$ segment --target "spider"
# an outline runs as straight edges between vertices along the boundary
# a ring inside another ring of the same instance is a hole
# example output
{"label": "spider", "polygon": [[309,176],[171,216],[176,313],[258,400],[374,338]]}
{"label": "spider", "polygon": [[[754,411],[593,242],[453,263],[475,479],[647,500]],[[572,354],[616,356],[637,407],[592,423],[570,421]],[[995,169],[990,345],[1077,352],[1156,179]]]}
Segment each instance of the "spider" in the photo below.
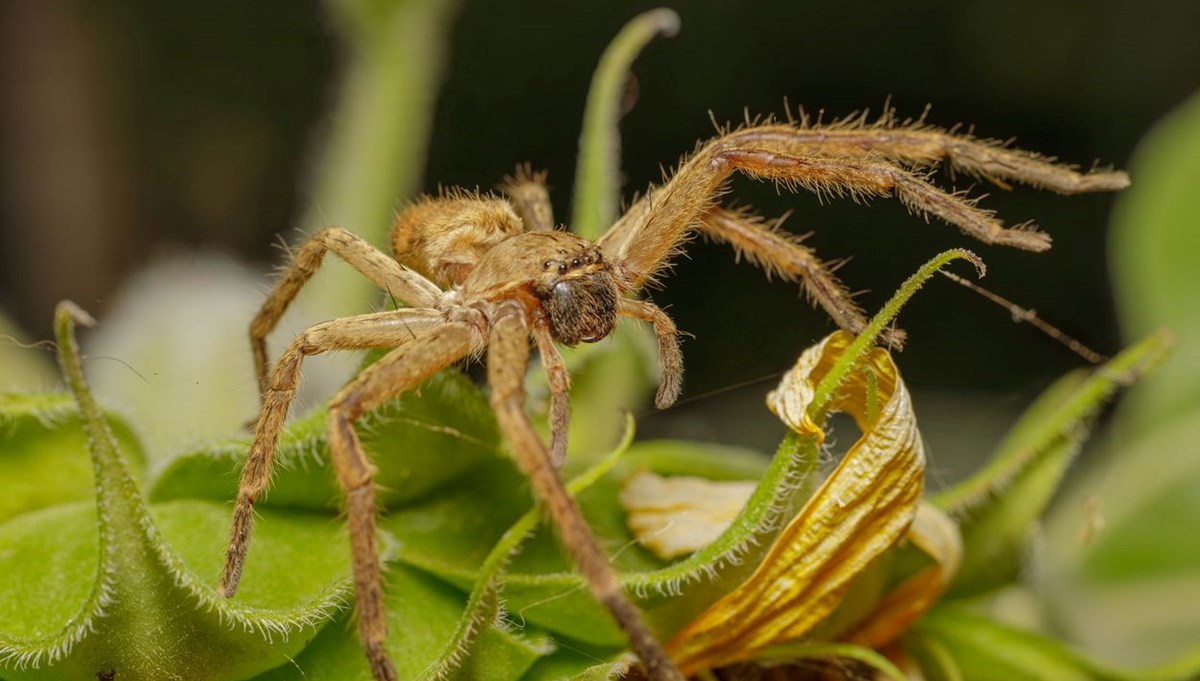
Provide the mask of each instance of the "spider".
{"label": "spider", "polygon": [[[608,336],[623,317],[653,325],[663,373],[654,402],[661,409],[673,404],[680,391],[683,365],[674,322],[660,307],[637,297],[695,232],[728,244],[768,273],[796,283],[845,331],[859,332],[866,319],[844,286],[799,238],[780,231],[748,211],[725,208],[719,201],[733,172],[824,195],[895,196],[914,213],[934,216],[987,243],[1041,252],[1050,246],[1050,238],[1029,225],[1007,228],[965,196],[940,189],[929,182],[928,170],[945,160],[954,169],[997,182],[1016,181],[1062,193],[1116,190],[1128,184],[1125,174],[1113,171],[1077,172],[1041,156],[912,121],[896,122],[890,113],[876,123],[859,116],[824,125],[801,119],[751,121],[701,144],[659,185],[650,187],[595,243],[555,227],[544,175],[521,168],[492,195],[456,189],[419,199],[400,212],[393,225],[391,257],[343,228],[328,228],[311,237],[298,250],[251,325],[251,339],[262,406],[239,487],[228,549],[218,588],[227,597],[236,593],[250,538],[253,505],[267,490],[275,447],[298,383],[303,358],[333,350],[386,348],[390,351],[343,387],[329,403],[328,438],[349,527],[359,636],[376,680],[397,679],[387,652],[372,466],[352,426],[364,414],[451,364],[485,353],[491,405],[519,468],[527,475],[595,598],[609,610],[654,681],[683,679],[620,586],[618,578],[556,472],[566,452],[569,377],[557,346],[596,342]],[[264,340],[327,252],[335,253],[406,307],[338,319],[308,327],[290,343],[271,368]],[[550,381],[549,445],[538,435],[525,411],[524,380],[532,341]]]}

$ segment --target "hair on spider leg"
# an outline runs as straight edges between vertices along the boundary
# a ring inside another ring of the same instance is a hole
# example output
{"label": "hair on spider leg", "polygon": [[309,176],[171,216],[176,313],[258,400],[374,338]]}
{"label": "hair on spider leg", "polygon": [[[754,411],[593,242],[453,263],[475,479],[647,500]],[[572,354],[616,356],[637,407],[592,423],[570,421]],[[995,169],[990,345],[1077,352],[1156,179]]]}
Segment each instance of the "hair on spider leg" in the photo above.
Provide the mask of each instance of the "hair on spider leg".
{"label": "hair on spider leg", "polygon": [[[54,340],[46,339],[26,343],[11,335],[0,335],[0,345],[7,345],[21,349],[42,351],[54,354],[59,352],[58,344]],[[114,362],[126,368],[146,385],[152,385],[150,380],[130,363],[118,357],[105,355],[95,356],[81,355],[80,360],[85,364],[100,361],[109,361]],[[95,326],[95,320],[88,316],[91,323],[86,326]]]}
{"label": "hair on spider leg", "polygon": [[5,334],[0,336],[0,345],[7,345],[21,349],[38,350],[54,353],[58,352],[58,346],[53,340],[45,339],[26,343],[11,335]]}
{"label": "hair on spider leg", "polygon": [[[735,383],[679,399],[674,404],[675,408],[692,404],[731,392],[779,379],[787,370],[781,370]],[[634,414],[637,420],[669,417],[670,413],[659,409],[648,409]]]}
{"label": "hair on spider leg", "polygon": [[143,382],[148,385],[152,385],[151,381],[131,364],[125,360],[114,356],[85,356],[80,359],[84,364],[99,361],[109,361],[114,362],[126,368]]}
{"label": "hair on spider leg", "polygon": [[1028,323],[1090,364],[1097,365],[1104,363],[1108,358],[1085,345],[1055,326],[1041,319],[1035,310],[1017,305],[1012,301],[952,272],[941,270],[941,274],[964,287],[982,296],[986,299],[1008,310],[1014,323]]}

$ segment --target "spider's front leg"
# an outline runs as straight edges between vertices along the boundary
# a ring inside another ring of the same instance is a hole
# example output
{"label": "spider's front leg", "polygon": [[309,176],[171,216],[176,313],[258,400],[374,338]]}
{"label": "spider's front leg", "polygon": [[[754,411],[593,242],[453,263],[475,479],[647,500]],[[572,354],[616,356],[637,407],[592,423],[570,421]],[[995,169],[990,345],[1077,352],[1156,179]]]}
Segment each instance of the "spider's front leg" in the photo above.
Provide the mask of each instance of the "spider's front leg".
{"label": "spider's front leg", "polygon": [[362,372],[335,396],[330,406],[328,437],[337,478],[345,494],[345,509],[351,543],[359,638],[366,653],[374,678],[378,681],[398,681],[398,676],[384,646],[387,635],[386,611],[383,596],[379,550],[376,541],[376,510],[373,468],[352,426],[360,417],[395,396],[417,385],[439,370],[476,350],[483,341],[475,327],[467,322],[448,322],[441,327],[394,350]]}
{"label": "spider's front leg", "polygon": [[542,364],[547,376],[550,394],[549,424],[550,438],[549,456],[554,469],[560,469],[565,459],[567,447],[567,439],[570,417],[570,402],[569,398],[570,378],[564,361],[556,346],[552,333],[547,325],[536,325],[533,330],[533,335],[537,345]]}
{"label": "spider's front leg", "polygon": [[913,213],[938,218],[987,243],[1040,251],[1050,247],[1050,238],[1027,225],[1007,229],[990,211],[977,208],[975,201],[933,186],[920,169],[946,158],[953,166],[981,176],[1012,180],[1065,193],[1118,190],[1129,183],[1121,172],[1080,173],[1037,155],[917,125],[891,127],[887,124],[869,127],[851,121],[834,127],[800,127],[784,124],[750,125],[710,141],[684,162],[661,187],[653,187],[597,242],[616,265],[618,280],[626,292],[640,287],[667,264],[693,228],[732,245],[767,271],[802,280],[809,295],[846,331],[860,332],[866,320],[834,274],[793,238],[775,233],[756,218],[715,206],[715,200],[734,170],[756,179],[768,179],[791,189],[803,188],[823,196],[895,196]]}
{"label": "spider's front leg", "polygon": [[511,445],[518,466],[530,479],[536,493],[546,506],[565,546],[583,575],[594,597],[608,609],[618,624],[630,638],[631,647],[641,660],[653,681],[685,681],[645,624],[640,613],[625,595],[617,577],[574,501],[567,492],[550,460],[545,447],[525,413],[524,377],[529,355],[529,334],[518,306],[503,307],[493,319],[488,356],[488,376],[491,392],[491,402],[501,428]]}
{"label": "spider's front leg", "polygon": [[749,139],[736,138],[714,149],[709,162],[714,171],[728,173],[735,169],[752,178],[772,180],[786,186],[801,187],[822,195],[895,196],[912,212],[922,215],[933,215],[983,242],[1038,252],[1050,249],[1051,238],[1029,225],[1006,229],[990,210],[979,209],[973,201],[940,189],[916,173],[888,162],[866,158],[808,155],[790,145],[759,142],[749,135]]}

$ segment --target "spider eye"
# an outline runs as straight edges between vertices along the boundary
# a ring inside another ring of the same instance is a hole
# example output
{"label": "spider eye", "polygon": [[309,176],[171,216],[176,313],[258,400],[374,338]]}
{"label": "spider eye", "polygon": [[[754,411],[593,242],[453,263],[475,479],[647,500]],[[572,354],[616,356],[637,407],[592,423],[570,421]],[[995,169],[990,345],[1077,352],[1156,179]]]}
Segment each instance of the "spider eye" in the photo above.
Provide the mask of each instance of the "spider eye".
{"label": "spider eye", "polygon": [[553,261],[549,260],[548,260],[543,263],[543,268],[548,270],[553,265]]}
{"label": "spider eye", "polygon": [[564,262],[559,265],[558,270],[559,274],[564,274],[568,271],[568,267],[566,263]]}
{"label": "spider eye", "polygon": [[571,263],[572,268],[577,268],[579,267],[581,263],[579,259],[580,258],[574,258]]}

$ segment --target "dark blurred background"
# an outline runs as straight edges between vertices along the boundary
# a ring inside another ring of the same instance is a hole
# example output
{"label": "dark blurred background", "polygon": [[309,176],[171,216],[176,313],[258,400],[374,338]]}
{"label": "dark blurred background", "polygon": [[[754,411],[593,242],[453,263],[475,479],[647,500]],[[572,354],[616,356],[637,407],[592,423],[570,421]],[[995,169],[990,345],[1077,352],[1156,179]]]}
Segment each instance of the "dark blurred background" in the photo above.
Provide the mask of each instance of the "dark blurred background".
{"label": "dark blurred background", "polygon": [[[102,317],[120,283],[140,266],[165,253],[217,248],[266,268],[279,262],[279,235],[294,241],[346,55],[319,2],[7,0],[0,11],[0,187],[0,307],[34,338],[48,338],[53,302],[69,296]],[[1074,163],[1125,166],[1139,138],[1163,114],[1200,86],[1200,4],[1193,0],[1013,1],[920,0],[907,3],[673,2],[684,22],[680,36],[653,42],[633,68],[636,103],[622,124],[626,193],[642,189],[712,130],[708,110],[720,121],[782,110],[783,98],[831,118],[890,100],[901,117],[917,116],[931,103],[930,123],[973,125],[980,136],[1017,139],[1020,145]],[[453,30],[423,183],[489,187],[521,161],[549,171],[558,218],[568,216],[580,121],[590,77],[601,51],[627,20],[653,3],[622,1],[583,3],[462,1]],[[866,207],[844,200],[823,206],[812,195],[777,196],[773,188],[738,180],[736,194],[770,217],[793,209],[788,229],[814,233],[808,243],[829,259],[853,257],[840,273],[870,311],[927,258],[954,245],[976,249],[990,265],[984,285],[1022,304],[1104,354],[1120,346],[1106,272],[1105,235],[1111,195],[1072,197],[974,183],[1009,224],[1034,219],[1055,238],[1052,251],[1039,255],[982,246],[943,224],[927,225],[887,199]],[[728,388],[785,369],[804,345],[833,328],[788,285],[770,284],[722,247],[697,244],[654,297],[692,335],[683,345],[689,374],[685,398],[699,403]],[[900,317],[912,340],[901,362],[911,384],[956,403],[980,394],[1016,410],[1040,387],[1082,361],[963,288],[936,279]],[[705,435],[714,427],[683,412],[680,430]],[[942,185],[968,188],[972,183],[941,174]],[[761,412],[759,399],[737,401]],[[771,382],[745,388],[761,395]]]}

